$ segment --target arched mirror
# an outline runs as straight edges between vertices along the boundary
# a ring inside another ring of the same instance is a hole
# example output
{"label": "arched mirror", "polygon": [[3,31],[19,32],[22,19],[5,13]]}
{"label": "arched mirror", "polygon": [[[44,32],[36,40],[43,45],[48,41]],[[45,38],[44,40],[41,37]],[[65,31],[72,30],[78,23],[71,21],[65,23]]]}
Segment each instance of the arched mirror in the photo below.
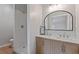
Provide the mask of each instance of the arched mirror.
{"label": "arched mirror", "polygon": [[44,27],[43,25],[44,29],[43,27],[44,31],[44,35],[45,34],[45,30],[59,31],[73,31],[73,16],[70,12],[62,10],[58,10],[53,12],[52,12],[47,15],[44,19]]}

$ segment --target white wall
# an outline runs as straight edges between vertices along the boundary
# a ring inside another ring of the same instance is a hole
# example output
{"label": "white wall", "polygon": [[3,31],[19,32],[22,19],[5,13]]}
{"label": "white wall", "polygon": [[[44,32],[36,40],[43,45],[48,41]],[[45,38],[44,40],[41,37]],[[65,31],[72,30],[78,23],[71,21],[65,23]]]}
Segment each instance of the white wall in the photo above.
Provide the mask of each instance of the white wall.
{"label": "white wall", "polygon": [[42,18],[42,9],[41,5],[37,4],[33,4],[35,5],[32,4],[31,5],[27,5],[27,18],[28,16],[27,21],[27,32],[28,46],[28,53],[35,53],[36,44],[35,37],[37,35],[39,35],[39,31],[41,30],[39,30],[42,20],[41,22]]}
{"label": "white wall", "polygon": [[76,39],[79,39],[79,4],[76,4],[76,10],[75,8],[76,14]]}
{"label": "white wall", "polygon": [[[27,21],[26,16],[27,18],[26,13],[25,11],[27,11],[26,6],[27,5],[15,5],[15,27],[14,40],[14,49],[16,53],[27,53]],[[21,25],[25,26],[23,27],[25,28],[21,28]],[[23,10],[24,9],[26,10]]]}
{"label": "white wall", "polygon": [[8,5],[4,4],[1,5],[0,3],[0,45],[2,45],[6,43],[12,38],[13,38],[13,34],[14,20],[14,5],[9,5],[7,4]]}

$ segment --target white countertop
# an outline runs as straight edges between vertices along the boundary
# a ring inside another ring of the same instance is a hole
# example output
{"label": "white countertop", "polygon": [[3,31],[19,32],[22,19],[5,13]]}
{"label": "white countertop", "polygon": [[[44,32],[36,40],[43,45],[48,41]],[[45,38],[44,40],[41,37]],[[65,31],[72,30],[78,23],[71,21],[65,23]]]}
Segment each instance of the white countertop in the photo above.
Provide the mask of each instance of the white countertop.
{"label": "white countertop", "polygon": [[54,40],[66,42],[72,43],[79,44],[79,39],[69,39],[59,38],[51,36],[45,35],[38,35],[35,37],[39,37],[46,38],[52,40]]}

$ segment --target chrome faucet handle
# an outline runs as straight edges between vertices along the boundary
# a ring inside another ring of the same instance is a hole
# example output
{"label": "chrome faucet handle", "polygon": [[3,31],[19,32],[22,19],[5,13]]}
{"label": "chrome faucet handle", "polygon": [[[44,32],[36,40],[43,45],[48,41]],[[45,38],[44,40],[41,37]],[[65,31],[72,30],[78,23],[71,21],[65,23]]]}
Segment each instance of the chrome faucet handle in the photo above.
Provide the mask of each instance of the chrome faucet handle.
{"label": "chrome faucet handle", "polygon": [[65,36],[68,38],[69,38],[69,35]]}
{"label": "chrome faucet handle", "polygon": [[65,34],[63,34],[63,38],[65,38]]}

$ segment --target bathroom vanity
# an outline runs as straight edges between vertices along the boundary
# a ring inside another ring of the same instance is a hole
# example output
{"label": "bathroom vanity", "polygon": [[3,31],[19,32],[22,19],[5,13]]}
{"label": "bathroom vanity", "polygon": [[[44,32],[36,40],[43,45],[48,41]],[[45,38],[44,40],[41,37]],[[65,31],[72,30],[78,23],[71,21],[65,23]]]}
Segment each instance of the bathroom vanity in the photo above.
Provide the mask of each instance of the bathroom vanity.
{"label": "bathroom vanity", "polygon": [[74,26],[75,26],[74,22],[74,18],[73,14],[69,11],[63,10],[55,10],[57,11],[53,11],[49,13],[48,13],[44,19],[45,20],[41,23],[43,23],[40,27],[40,35],[36,36],[36,53],[41,54],[78,54],[79,52],[79,40],[77,39],[76,38],[76,34],[75,36],[76,32],[74,31],[76,31]]}
{"label": "bathroom vanity", "polygon": [[78,54],[79,52],[79,40],[77,39],[70,39],[58,38],[50,36],[44,35],[40,35],[36,36],[36,53],[39,54]]}

